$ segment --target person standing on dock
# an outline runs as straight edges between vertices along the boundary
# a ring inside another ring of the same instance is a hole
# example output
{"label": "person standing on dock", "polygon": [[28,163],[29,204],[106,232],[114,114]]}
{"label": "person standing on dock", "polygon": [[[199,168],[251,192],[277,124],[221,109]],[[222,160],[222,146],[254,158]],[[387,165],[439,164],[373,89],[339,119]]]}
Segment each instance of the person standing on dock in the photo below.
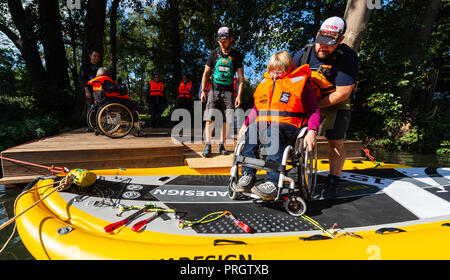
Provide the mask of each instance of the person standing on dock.
{"label": "person standing on dock", "polygon": [[[83,68],[81,68],[81,73],[80,73],[83,91],[84,92],[80,93],[85,95],[85,105],[83,105],[83,109],[84,115],[88,111],[93,103],[93,89],[92,85],[88,85],[87,82],[95,78],[98,70],[103,66],[100,64],[101,56],[99,52],[95,50],[89,50],[88,53],[89,61],[85,64]],[[87,130],[90,131],[90,129]]]}
{"label": "person standing on dock", "polygon": [[192,83],[189,79],[189,78],[186,74],[182,76],[182,80],[180,83],[178,87],[178,94],[176,104],[176,108],[182,108],[187,109],[190,113],[192,110],[193,101],[192,96]]}
{"label": "person standing on dock", "polygon": [[[219,47],[211,51],[208,57],[202,77],[202,87],[203,91],[201,95],[201,101],[206,104],[204,119],[206,120],[205,129],[206,145],[201,156],[208,157],[211,153],[211,141],[214,121],[212,119],[214,110],[219,110],[225,118],[225,120],[222,125],[222,130],[221,141],[219,144],[219,152],[223,155],[228,154],[224,146],[225,140],[230,127],[234,120],[234,108],[240,107],[241,101],[242,85],[244,80],[243,55],[238,51],[232,47],[233,37],[232,31],[227,27],[221,27],[218,31],[218,39]],[[233,87],[234,78],[236,71],[238,74],[238,88],[237,97],[234,96]],[[211,88],[207,90],[207,82],[211,78]]]}
{"label": "person standing on dock", "polygon": [[159,74],[154,74],[152,80],[150,81],[146,92],[147,92],[146,104],[148,108],[150,115],[151,119],[150,120],[150,127],[158,127],[161,122],[161,115],[163,111],[165,103],[165,98],[164,83],[160,79]]}
{"label": "person standing on dock", "polygon": [[326,198],[333,198],[337,196],[336,189],[346,157],[346,153],[344,145],[344,140],[346,132],[349,126],[351,115],[351,95],[355,86],[355,83],[358,70],[358,61],[357,54],[350,47],[343,43],[346,24],[342,18],[338,17],[332,17],[325,20],[322,24],[316,36],[314,44],[309,44],[294,55],[295,68],[304,64],[309,64],[312,72],[311,77],[313,88],[318,98],[318,103],[323,121],[322,125],[329,147],[329,161],[330,169],[328,179],[324,190],[322,196]]}

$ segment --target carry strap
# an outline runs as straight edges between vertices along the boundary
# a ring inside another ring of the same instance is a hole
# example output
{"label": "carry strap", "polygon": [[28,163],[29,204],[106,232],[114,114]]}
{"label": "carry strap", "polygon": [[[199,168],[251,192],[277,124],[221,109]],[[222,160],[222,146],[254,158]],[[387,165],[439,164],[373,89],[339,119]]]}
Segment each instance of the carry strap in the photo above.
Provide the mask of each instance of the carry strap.
{"label": "carry strap", "polygon": [[260,110],[259,109],[258,113],[263,116],[271,116],[290,117],[295,117],[302,118],[306,117],[306,114],[304,113],[297,112],[279,111]]}
{"label": "carry strap", "polygon": [[313,43],[309,43],[311,44],[307,44],[303,49],[303,53],[301,58],[300,65],[308,64],[310,60],[311,55],[314,45]]}

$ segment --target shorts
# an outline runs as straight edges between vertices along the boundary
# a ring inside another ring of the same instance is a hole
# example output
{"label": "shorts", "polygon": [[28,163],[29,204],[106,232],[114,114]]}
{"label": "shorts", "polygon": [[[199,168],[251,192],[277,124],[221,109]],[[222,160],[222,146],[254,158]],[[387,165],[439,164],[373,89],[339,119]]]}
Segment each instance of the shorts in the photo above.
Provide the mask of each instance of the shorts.
{"label": "shorts", "polygon": [[321,125],[320,130],[325,132],[324,135],[326,139],[331,140],[344,139],[346,135],[346,132],[349,127],[350,122],[351,118],[351,110],[327,110],[327,108],[323,108],[325,109],[321,109],[321,116],[324,120]]}
{"label": "shorts", "polygon": [[234,94],[232,90],[222,89],[210,89],[207,95],[207,99],[206,106],[204,114],[204,120],[208,121],[212,120],[213,115],[216,119],[221,113],[223,122],[229,123],[233,122],[234,110],[234,105],[235,99]]}

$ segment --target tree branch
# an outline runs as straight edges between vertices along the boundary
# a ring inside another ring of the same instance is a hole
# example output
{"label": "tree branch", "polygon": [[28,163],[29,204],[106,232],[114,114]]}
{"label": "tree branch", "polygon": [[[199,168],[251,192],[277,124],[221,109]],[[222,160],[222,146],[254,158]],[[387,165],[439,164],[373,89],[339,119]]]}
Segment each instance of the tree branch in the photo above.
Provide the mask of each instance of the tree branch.
{"label": "tree branch", "polygon": [[22,53],[23,50],[23,40],[17,35],[9,28],[5,25],[1,23],[0,24],[0,31],[6,35],[15,45]]}

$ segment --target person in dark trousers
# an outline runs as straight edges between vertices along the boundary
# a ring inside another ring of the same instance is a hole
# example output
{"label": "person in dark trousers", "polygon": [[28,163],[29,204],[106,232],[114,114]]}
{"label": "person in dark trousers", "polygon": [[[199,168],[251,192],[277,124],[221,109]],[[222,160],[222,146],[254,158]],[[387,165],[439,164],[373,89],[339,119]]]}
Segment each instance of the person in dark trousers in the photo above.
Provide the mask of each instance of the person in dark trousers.
{"label": "person in dark trousers", "polygon": [[164,83],[160,79],[159,74],[154,74],[152,80],[150,81],[146,92],[147,92],[146,104],[149,109],[150,117],[151,117],[150,122],[150,127],[161,127],[161,115],[163,111],[165,104],[165,96]]}
{"label": "person in dark trousers", "polygon": [[193,101],[192,96],[192,83],[187,75],[183,75],[182,80],[179,85],[178,88],[178,92],[176,104],[176,108],[182,108],[186,109],[191,112],[192,112]]}
{"label": "person in dark trousers", "polygon": [[[221,27],[218,31],[217,38],[219,47],[211,51],[207,60],[202,78],[202,85],[203,91],[201,95],[201,101],[206,103],[206,107],[204,115],[204,119],[206,120],[205,129],[206,145],[201,156],[208,157],[211,153],[211,141],[213,129],[213,122],[212,118],[214,110],[220,110],[224,118],[221,141],[219,144],[219,150],[220,154],[224,155],[228,154],[224,146],[224,142],[226,138],[230,125],[234,120],[234,108],[240,107],[241,101],[242,85],[244,81],[243,55],[238,51],[232,47],[233,37],[231,30],[227,27]],[[237,71],[238,75],[238,88],[237,97],[234,96],[233,87],[234,77]],[[211,81],[211,86],[209,90],[206,88],[209,80]]]}
{"label": "person in dark trousers", "polygon": [[101,66],[100,61],[101,57],[99,52],[95,50],[90,50],[88,54],[89,58],[89,62],[81,69],[81,80],[83,85],[84,93],[86,98],[86,102],[89,108],[92,103],[93,103],[93,99],[92,97],[93,91],[92,86],[86,83],[96,77],[97,72]]}
{"label": "person in dark trousers", "polygon": [[321,195],[328,199],[337,197],[337,186],[339,182],[341,173],[346,157],[346,153],[344,145],[344,140],[346,132],[349,126],[351,115],[351,95],[355,86],[355,83],[358,70],[358,60],[357,55],[350,47],[343,43],[346,24],[342,18],[338,17],[332,17],[325,20],[322,24],[316,36],[314,44],[310,44],[298,52],[294,57],[295,68],[304,64],[309,64],[312,72],[311,77],[312,86],[318,99],[318,104],[323,121],[322,126],[329,144],[329,159],[330,169],[326,186]]}

